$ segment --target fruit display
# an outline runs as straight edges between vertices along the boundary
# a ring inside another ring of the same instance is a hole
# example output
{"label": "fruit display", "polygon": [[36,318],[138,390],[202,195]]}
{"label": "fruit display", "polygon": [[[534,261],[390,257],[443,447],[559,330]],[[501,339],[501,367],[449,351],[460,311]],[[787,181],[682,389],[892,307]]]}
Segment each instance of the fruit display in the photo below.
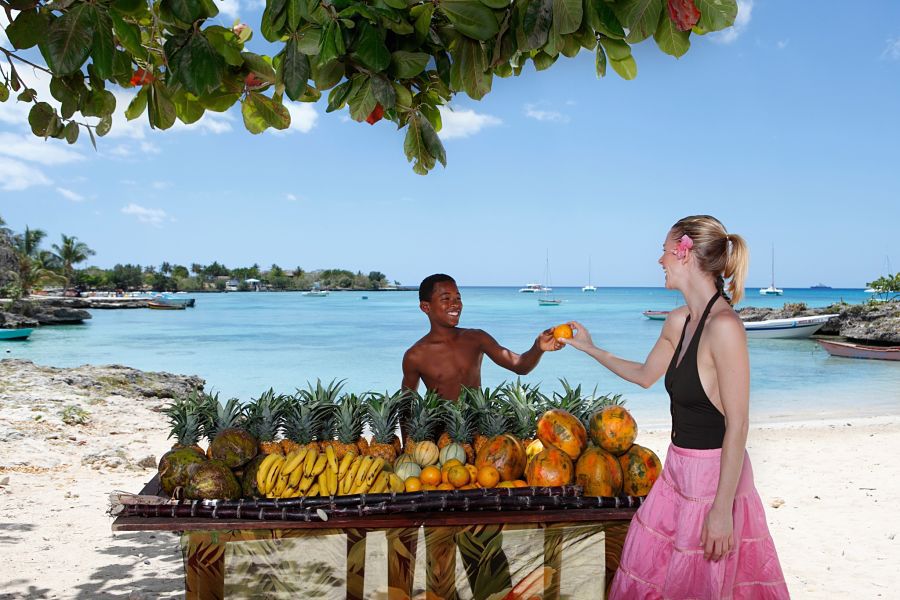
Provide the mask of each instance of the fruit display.
{"label": "fruit display", "polygon": [[[638,427],[619,397],[582,393],[582,388],[561,380],[562,390],[547,396],[534,386],[517,381],[494,388],[463,389],[458,399],[448,400],[429,390],[424,395],[411,391],[355,394],[343,392],[343,381],[311,384],[292,395],[277,394],[272,388],[247,403],[202,393],[174,400],[165,410],[175,443],[159,462],[159,481],[164,494],[192,499],[283,498],[494,488],[580,486],[588,496],[646,495],[662,471],[660,460],[650,449],[634,444]],[[402,445],[397,434],[402,424],[406,440]]]}

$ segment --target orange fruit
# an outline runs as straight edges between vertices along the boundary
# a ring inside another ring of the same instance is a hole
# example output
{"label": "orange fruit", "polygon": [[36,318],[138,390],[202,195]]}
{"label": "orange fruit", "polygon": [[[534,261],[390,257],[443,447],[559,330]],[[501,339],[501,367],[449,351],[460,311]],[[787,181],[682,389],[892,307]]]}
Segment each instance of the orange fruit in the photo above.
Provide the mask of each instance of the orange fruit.
{"label": "orange fruit", "polygon": [[447,481],[456,488],[466,485],[470,482],[470,476],[468,471],[463,465],[457,465],[450,468],[447,473]]}
{"label": "orange fruit", "polygon": [[514,480],[513,483],[514,487],[528,487],[528,483],[526,481],[522,480]]}
{"label": "orange fruit", "polygon": [[466,490],[477,489],[477,487],[475,484],[471,484],[471,483],[458,488],[461,490]]}
{"label": "orange fruit", "polygon": [[430,484],[423,484],[422,489],[422,490],[427,491],[433,491],[437,489],[438,488],[434,485]]}
{"label": "orange fruit", "polygon": [[476,478],[479,485],[485,488],[490,488],[494,487],[498,484],[500,477],[498,470],[493,465],[487,465],[478,469]]}
{"label": "orange fruit", "polygon": [[477,478],[478,469],[474,465],[470,464],[466,464],[465,467],[469,473],[471,483],[472,482],[476,482]]}
{"label": "orange fruit", "polygon": [[553,330],[553,337],[556,339],[560,338],[571,339],[573,336],[573,331],[571,327],[567,324],[563,324],[556,326]]}
{"label": "orange fruit", "polygon": [[416,492],[422,490],[422,481],[418,477],[412,476],[406,479],[404,483],[406,492]]}
{"label": "orange fruit", "polygon": [[451,483],[442,483],[437,486],[437,490],[451,491],[455,489],[455,485],[454,487]]}
{"label": "orange fruit", "polygon": [[436,467],[434,465],[423,468],[419,476],[420,479],[423,484],[428,485],[437,486],[441,481],[441,471]]}
{"label": "orange fruit", "polygon": [[512,488],[516,487],[516,486],[513,481],[503,481],[494,487],[501,488]]}
{"label": "orange fruit", "polygon": [[444,469],[448,469],[454,466],[460,466],[464,464],[459,460],[455,458],[454,458],[447,461],[441,465],[442,470]]}

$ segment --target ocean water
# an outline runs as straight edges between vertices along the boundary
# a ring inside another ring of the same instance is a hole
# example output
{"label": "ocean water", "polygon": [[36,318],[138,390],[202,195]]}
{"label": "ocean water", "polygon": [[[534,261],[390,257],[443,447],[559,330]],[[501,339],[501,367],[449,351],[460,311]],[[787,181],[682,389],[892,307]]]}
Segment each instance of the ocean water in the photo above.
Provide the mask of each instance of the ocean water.
{"label": "ocean water", "polygon": [[[317,379],[347,379],[346,390],[394,390],[401,384],[401,358],[406,349],[429,330],[426,316],[419,310],[416,292],[345,292],[319,298],[292,293],[197,294],[197,307],[183,311],[123,310],[93,310],[93,319],[80,326],[41,327],[27,342],[0,342],[0,357],[29,359],[44,365],[121,364],[141,369],[201,375],[208,388],[246,400],[271,387],[286,393]],[[750,340],[752,420],[757,421],[786,421],[844,414],[867,415],[900,413],[900,363],[832,358],[812,340]],[[624,358],[642,361],[658,337],[662,323],[645,319],[641,311],[670,309],[680,303],[680,294],[660,288],[599,288],[595,294],[582,293],[579,288],[556,288],[552,294],[564,302],[554,307],[539,307],[535,295],[517,293],[516,288],[462,288],[464,307],[460,326],[485,329],[503,345],[518,353],[527,350],[541,330],[568,320],[579,320],[589,328],[596,344]],[[616,377],[586,355],[570,348],[545,355],[535,370],[522,379],[548,391],[560,389],[559,378],[602,393],[623,393],[640,424],[646,427],[666,427],[669,421],[668,400],[661,380],[647,391]],[[786,289],[783,297],[764,297],[749,289],[744,305],[778,307],[787,302],[804,302],[813,308],[841,300],[857,304],[869,298],[861,289]],[[484,359],[483,384],[492,386],[515,376]]]}

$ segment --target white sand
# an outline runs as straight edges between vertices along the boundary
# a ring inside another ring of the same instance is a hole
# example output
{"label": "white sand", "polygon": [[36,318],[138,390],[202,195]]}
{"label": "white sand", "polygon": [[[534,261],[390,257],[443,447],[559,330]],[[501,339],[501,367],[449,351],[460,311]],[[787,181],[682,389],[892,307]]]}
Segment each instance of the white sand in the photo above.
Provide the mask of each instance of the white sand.
{"label": "white sand", "polygon": [[[92,405],[65,386],[50,389],[30,388],[27,397],[0,379],[0,481],[9,478],[0,488],[0,598],[163,598],[183,596],[183,571],[177,536],[166,533],[111,534],[111,518],[105,514],[108,494],[114,490],[138,491],[155,470],[134,465],[149,454],[157,458],[170,446],[163,416],[153,410],[161,401],[110,397]],[[900,415],[879,418],[759,427],[751,430],[749,448],[757,483],[791,592],[795,598],[894,598],[900,588],[900,520],[896,505],[900,492],[895,456],[900,455]],[[63,405],[77,401],[91,412],[91,426],[64,426],[56,415]],[[664,457],[667,435],[665,431],[642,432],[638,440]],[[23,439],[16,439],[13,430],[27,434]],[[91,464],[90,455],[106,454]]]}

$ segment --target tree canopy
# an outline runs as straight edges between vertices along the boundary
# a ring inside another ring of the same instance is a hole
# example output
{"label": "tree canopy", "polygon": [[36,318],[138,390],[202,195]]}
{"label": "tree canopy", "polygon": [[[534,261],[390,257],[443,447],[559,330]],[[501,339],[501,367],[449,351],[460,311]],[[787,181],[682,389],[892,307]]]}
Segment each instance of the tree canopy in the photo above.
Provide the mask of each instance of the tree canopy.
{"label": "tree canopy", "polygon": [[[224,112],[239,102],[246,130],[257,135],[269,128],[284,129],[291,124],[285,101],[317,102],[327,92],[327,113],[348,108],[352,120],[373,124],[384,118],[405,129],[404,151],[415,172],[424,175],[439,162],[446,167],[446,154],[439,137],[442,117],[438,109],[460,92],[477,101],[491,91],[493,78],[519,75],[530,60],[537,70],[548,69],[560,56],[573,57],[584,49],[594,52],[597,76],[604,77],[608,66],[624,79],[633,79],[638,72],[630,47],[651,37],[664,53],[680,58],[690,47],[690,36],[732,27],[738,10],[733,0],[267,0],[257,31],[278,51],[270,57],[245,50],[253,31],[239,22],[229,29],[206,21],[219,13],[214,0],[0,0],[10,22],[4,31],[13,49],[0,47],[7,64],[0,64],[0,102],[15,92],[19,101],[33,103],[28,120],[34,135],[76,142],[83,128],[93,143],[112,128],[117,99],[106,87],[111,84],[139,89],[125,112],[127,119],[147,118],[152,128],[169,129],[177,119],[188,125],[201,119],[206,111]],[[27,75],[35,67],[50,74],[50,98],[39,98]]]}

